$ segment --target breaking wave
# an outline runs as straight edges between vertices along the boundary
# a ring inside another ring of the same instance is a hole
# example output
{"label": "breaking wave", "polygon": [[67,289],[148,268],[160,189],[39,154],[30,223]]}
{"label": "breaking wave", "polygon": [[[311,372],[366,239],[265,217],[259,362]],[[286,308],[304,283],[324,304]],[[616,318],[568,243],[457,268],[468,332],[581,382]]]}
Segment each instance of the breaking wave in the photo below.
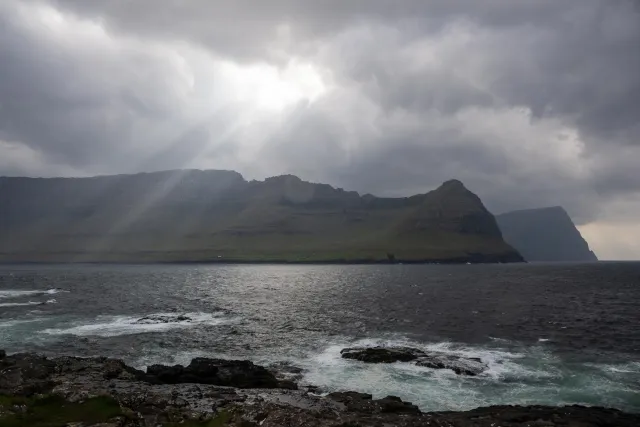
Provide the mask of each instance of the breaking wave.
{"label": "breaking wave", "polygon": [[67,328],[43,329],[41,333],[52,335],[65,335],[111,337],[115,336],[157,332],[162,332],[170,330],[198,326],[213,326],[227,323],[233,320],[220,311],[212,313],[186,313],[182,314],[170,313],[157,313],[145,316],[99,316],[92,323],[79,322],[72,326]]}
{"label": "breaking wave", "polygon": [[20,298],[21,297],[43,295],[52,295],[68,291],[62,289],[54,288],[53,289],[41,290],[0,290],[0,299]]}

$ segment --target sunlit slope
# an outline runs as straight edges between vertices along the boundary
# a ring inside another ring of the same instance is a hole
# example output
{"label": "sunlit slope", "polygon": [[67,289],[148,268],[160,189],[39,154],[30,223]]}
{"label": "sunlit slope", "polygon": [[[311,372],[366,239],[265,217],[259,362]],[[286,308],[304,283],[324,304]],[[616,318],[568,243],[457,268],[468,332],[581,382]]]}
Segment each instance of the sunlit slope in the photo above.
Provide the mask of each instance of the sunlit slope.
{"label": "sunlit slope", "polygon": [[217,261],[238,262],[506,262],[521,261],[519,254],[504,241],[493,217],[485,208],[479,198],[458,181],[449,181],[430,193],[404,198],[382,198],[336,189],[328,185],[308,183],[290,175],[248,182],[235,172],[190,170],[88,178],[57,179],[0,178],[0,261],[121,262]]}

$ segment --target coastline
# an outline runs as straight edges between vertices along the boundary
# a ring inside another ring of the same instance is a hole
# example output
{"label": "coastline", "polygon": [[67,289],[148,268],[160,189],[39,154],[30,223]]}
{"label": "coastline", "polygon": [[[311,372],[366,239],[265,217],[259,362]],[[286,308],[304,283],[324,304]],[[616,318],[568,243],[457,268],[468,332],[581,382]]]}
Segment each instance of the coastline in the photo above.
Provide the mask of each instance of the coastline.
{"label": "coastline", "polygon": [[154,365],[145,372],[130,367],[118,359],[62,357],[49,359],[32,353],[7,355],[0,349],[0,425],[40,427],[54,421],[62,425],[111,427],[174,426],[208,427],[217,426],[267,427],[286,426],[360,426],[479,426],[535,426],[628,427],[640,425],[640,414],[631,414],[612,409],[592,407],[496,406],[461,412],[421,412],[417,406],[392,396],[376,399],[367,394],[346,391],[326,393],[312,386],[302,386],[285,377],[287,373],[271,371],[247,361],[235,361],[216,359],[194,359],[188,367]]}
{"label": "coastline", "polygon": [[107,258],[84,259],[80,256],[73,258],[61,258],[49,260],[37,260],[19,257],[15,259],[0,257],[0,265],[41,265],[62,264],[77,265],[88,264],[121,265],[161,265],[165,264],[186,265],[200,264],[207,265],[213,264],[242,265],[264,265],[268,264],[281,265],[391,265],[398,264],[421,265],[455,265],[478,264],[519,264],[528,263],[524,259],[508,254],[489,255],[479,254],[473,254],[464,257],[442,258],[407,259],[390,259],[352,258],[308,259],[274,258],[220,258],[188,259],[146,260],[142,258],[137,258],[108,260]]}

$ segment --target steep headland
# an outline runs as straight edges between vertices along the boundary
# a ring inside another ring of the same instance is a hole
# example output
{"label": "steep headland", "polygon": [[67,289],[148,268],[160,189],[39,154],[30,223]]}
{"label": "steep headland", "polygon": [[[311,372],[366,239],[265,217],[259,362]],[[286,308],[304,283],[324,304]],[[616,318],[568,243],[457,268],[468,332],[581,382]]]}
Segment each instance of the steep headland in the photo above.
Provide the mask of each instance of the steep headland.
{"label": "steep headland", "polygon": [[589,262],[598,260],[596,256],[578,230],[569,215],[561,206],[545,208],[522,210],[497,215],[496,218],[506,241],[520,252],[527,261]]}
{"label": "steep headland", "polygon": [[291,175],[273,177],[262,181],[246,181],[238,172],[186,170],[87,178],[0,178],[0,261],[9,262],[440,262],[519,262],[523,257],[504,241],[495,219],[479,199],[458,180],[447,181],[435,191],[404,198],[381,198],[305,181]]}

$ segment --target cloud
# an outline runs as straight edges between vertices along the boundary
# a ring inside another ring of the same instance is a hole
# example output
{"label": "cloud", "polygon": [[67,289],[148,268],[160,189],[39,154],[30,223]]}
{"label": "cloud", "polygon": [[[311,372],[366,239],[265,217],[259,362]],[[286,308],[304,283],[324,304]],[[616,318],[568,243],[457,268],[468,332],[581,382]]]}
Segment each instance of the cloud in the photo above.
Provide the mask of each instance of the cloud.
{"label": "cloud", "polygon": [[154,0],[94,2],[76,0],[6,0],[0,4],[0,146],[0,175],[85,175],[187,167],[236,169],[251,179],[287,172],[350,189],[384,195],[403,195],[427,191],[445,179],[460,178],[495,211],[560,204],[580,223],[633,220],[637,215],[640,175],[636,161],[640,156],[640,13],[637,2],[626,0],[533,0],[529,1],[409,0],[399,3],[385,0],[255,1]]}

